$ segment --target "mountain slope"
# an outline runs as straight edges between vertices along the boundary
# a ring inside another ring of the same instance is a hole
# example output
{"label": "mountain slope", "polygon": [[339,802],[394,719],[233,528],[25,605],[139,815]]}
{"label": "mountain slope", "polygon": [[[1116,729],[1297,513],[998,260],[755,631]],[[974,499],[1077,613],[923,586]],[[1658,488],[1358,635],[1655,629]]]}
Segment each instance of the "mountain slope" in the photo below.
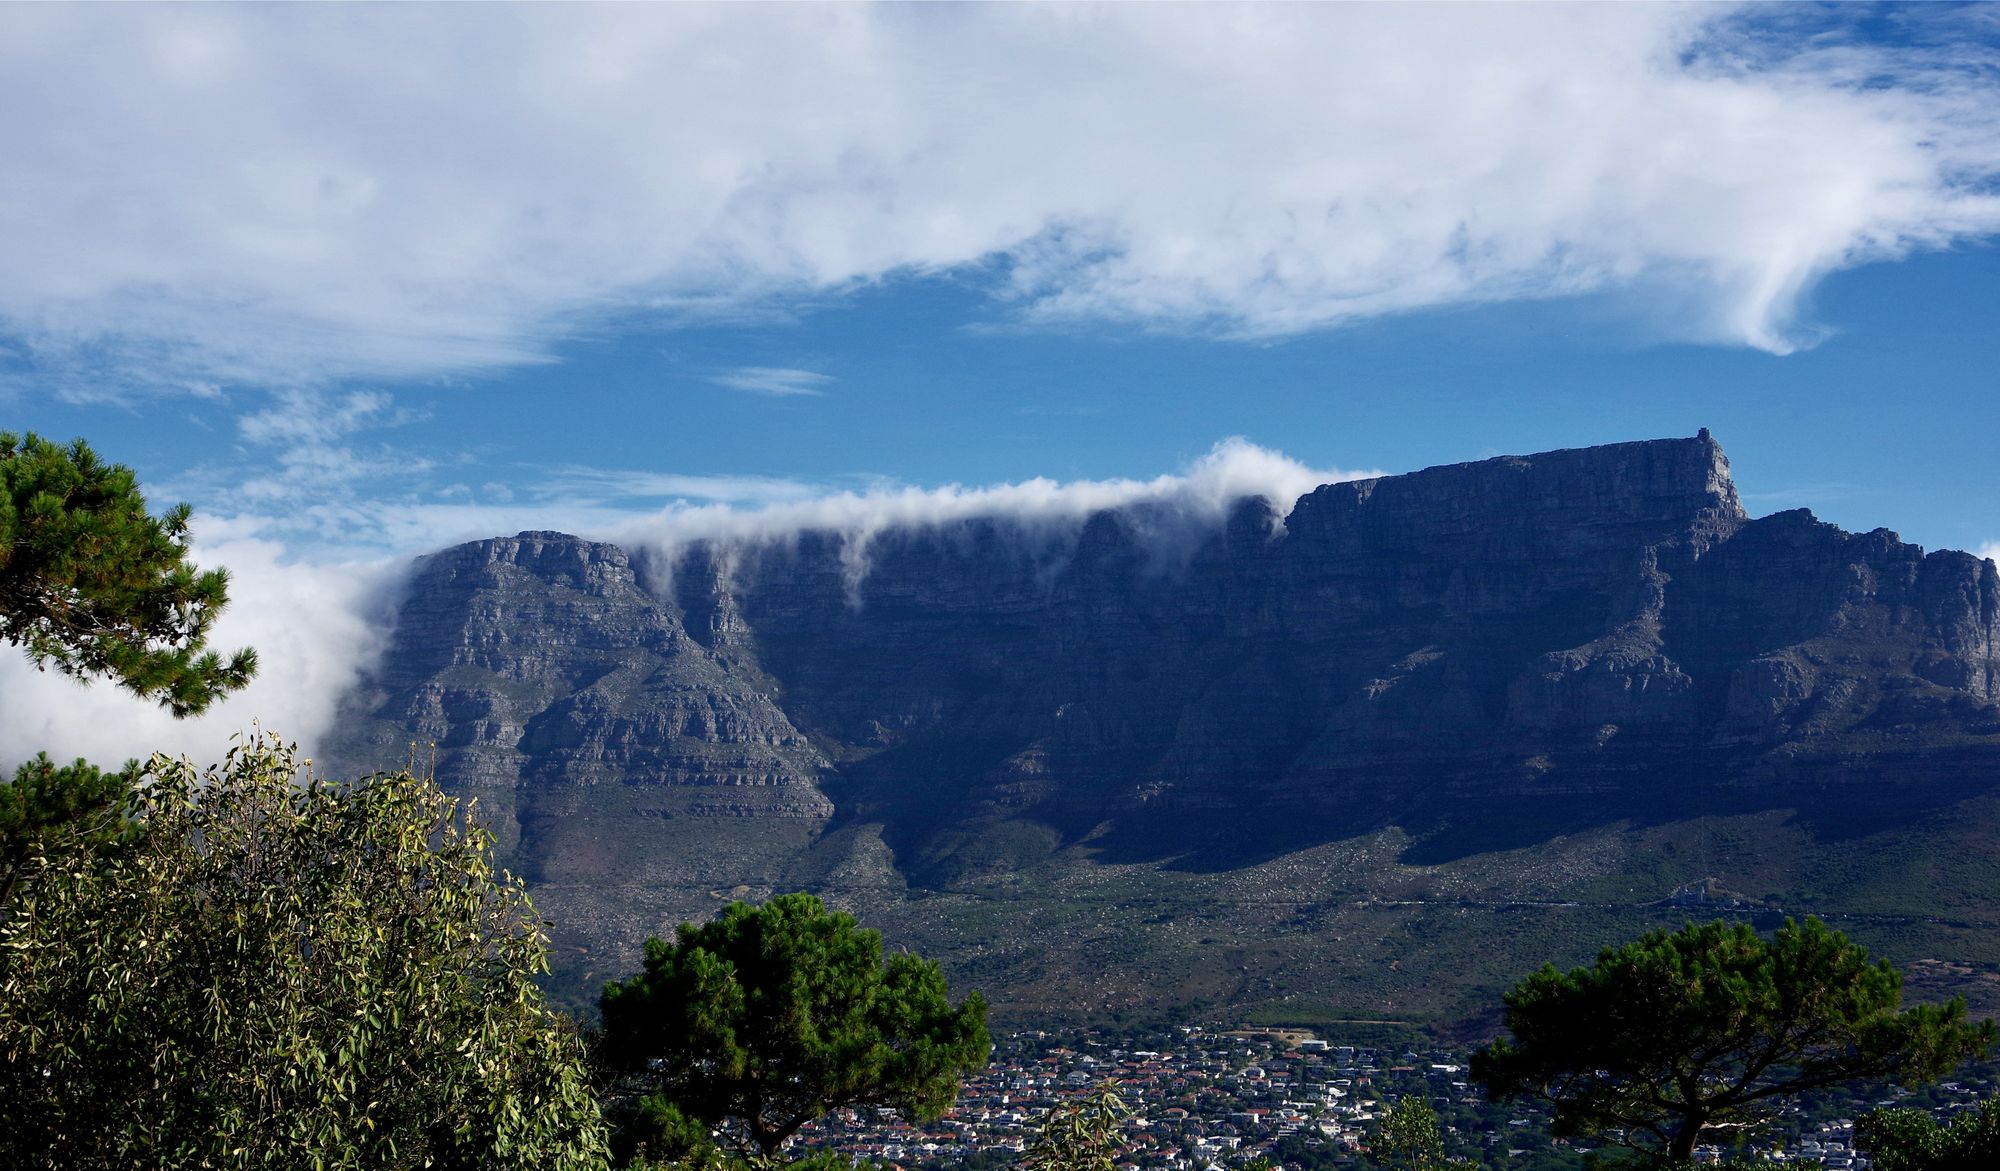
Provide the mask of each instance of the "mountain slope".
{"label": "mountain slope", "polygon": [[1992,564],[1959,552],[1926,553],[1885,531],[1852,535],[1798,512],[1747,518],[1718,444],[1702,436],[1491,460],[1318,488],[1282,514],[1254,496],[1206,528],[1157,505],[1105,510],[1068,527],[1007,517],[635,553],[546,532],[472,543],[421,564],[378,681],[353,699],[329,756],[346,768],[400,763],[412,742],[436,744],[440,779],[478,797],[566,943],[621,962],[642,938],[737,895],[806,884],[852,905],[1022,1011],[1223,1001],[1281,1011],[1464,1018],[1505,973],[1587,951],[1669,911],[1649,905],[1694,881],[1755,907],[1856,914],[1903,958],[2000,960],[1982,904],[1955,928],[1857,858],[1908,874],[1940,872],[1933,888],[2000,894],[1992,836],[1967,835],[1949,863],[1926,861],[1931,844],[1961,824],[1983,824],[2000,757],[2000,586]]}

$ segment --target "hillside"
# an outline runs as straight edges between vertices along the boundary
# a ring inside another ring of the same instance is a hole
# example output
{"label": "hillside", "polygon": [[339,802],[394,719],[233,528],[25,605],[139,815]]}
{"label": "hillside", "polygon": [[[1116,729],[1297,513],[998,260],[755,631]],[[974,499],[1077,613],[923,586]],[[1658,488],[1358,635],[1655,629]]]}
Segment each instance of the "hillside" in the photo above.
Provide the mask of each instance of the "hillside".
{"label": "hillside", "polygon": [[440,780],[479,799],[514,867],[530,879],[577,979],[621,972],[643,938],[733,898],[804,886],[852,908],[1013,1012],[1048,1015],[1225,1004],[1268,1019],[1399,1018],[1477,1028],[1512,977],[1550,957],[1567,962],[1706,900],[1766,914],[1818,911],[1937,984],[1984,992],[2000,950],[2000,581],[1989,561],[1907,545],[1887,530],[1851,535],[1799,511],[1748,518],[1719,444],[1702,436],[1488,460],[1317,488],[1284,511],[1252,496],[1205,530],[1149,505],[1102,511],[1070,527],[998,515],[946,524],[631,551],[549,532],[476,542],[433,554],[418,567],[384,663],[322,754],[344,770],[398,765],[414,742],[436,744]]}

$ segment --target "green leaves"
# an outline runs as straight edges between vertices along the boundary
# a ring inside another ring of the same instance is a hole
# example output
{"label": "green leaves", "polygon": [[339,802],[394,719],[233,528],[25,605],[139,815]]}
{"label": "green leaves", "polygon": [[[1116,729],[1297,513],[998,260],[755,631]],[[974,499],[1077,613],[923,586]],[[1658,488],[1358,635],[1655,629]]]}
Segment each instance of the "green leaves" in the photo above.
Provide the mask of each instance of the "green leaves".
{"label": "green leaves", "polygon": [[736,902],[706,926],[681,925],[675,944],[649,940],[643,973],[606,987],[603,996],[606,1059],[686,1114],[714,1126],[744,1154],[768,1158],[803,1124],[841,1106],[865,1104],[894,1108],[913,1120],[940,1116],[955,1097],[960,1074],[985,1062],[989,1051],[984,1001],[975,994],[953,1008],[937,964],[899,953],[883,964],[879,933],[859,929],[851,915],[829,911],[812,895],[790,893],[758,907]]}
{"label": "green leaves", "polygon": [[1132,1111],[1112,1084],[1100,1084],[1087,1095],[1058,1102],[1047,1109],[1038,1121],[1036,1136],[1025,1149],[1021,1163],[1024,1171],[1115,1171],[1121,1124]]}
{"label": "green leaves", "polygon": [[1475,1165],[1467,1161],[1446,1159],[1438,1118],[1429,1100],[1419,1094],[1401,1097],[1384,1115],[1371,1151],[1377,1164],[1401,1171],[1475,1171]]}
{"label": "green leaves", "polygon": [[104,464],[81,439],[63,447],[35,436],[0,432],[0,641],[20,645],[35,662],[78,677],[105,676],[182,716],[200,712],[216,699],[245,685],[255,670],[254,652],[243,649],[227,659],[203,649],[212,623],[226,602],[227,575],[221,570],[199,571],[186,560],[189,509],[183,504],[151,517],[130,468]]}
{"label": "green leaves", "polygon": [[45,754],[41,754],[18,768],[12,782],[0,782],[0,918],[4,918],[15,892],[41,868],[43,859],[99,850],[134,838],[138,827],[129,817],[135,800],[133,785],[140,768],[135,760],[118,772],[104,772],[81,759],[59,768]]}
{"label": "green leaves", "polygon": [[1920,1110],[1892,1109],[1871,1112],[1857,1120],[1856,1146],[1867,1155],[1876,1171],[1987,1171],[2000,1164],[2000,1103],[1990,1098],[1976,1110],[1960,1115],[1944,1127]]}
{"label": "green leaves", "polygon": [[1686,1160],[1705,1129],[1757,1126],[1784,1096],[1859,1078],[1893,1076],[1927,1080],[1988,1049],[1995,1037],[1992,1023],[1968,1023],[1962,1002],[1899,1011],[1901,980],[1887,962],[1871,963],[1865,950],[1811,918],[1787,923],[1768,944],[1746,925],[1717,922],[1669,933],[1659,930],[1621,948],[1605,950],[1592,967],[1562,973],[1548,966],[1524,980],[1505,998],[1511,1034],[1475,1056],[1472,1072],[1497,1096],[1526,1094],[1551,1100],[1558,1135],[1597,1134]]}
{"label": "green leaves", "polygon": [[490,838],[431,783],[400,774],[340,786],[300,778],[292,749],[263,738],[238,747],[221,768],[205,772],[156,756],[141,775],[137,812],[146,832],[131,848],[98,855],[41,856],[42,874],[0,929],[0,1046],[0,1164],[24,1168],[168,1165],[360,1168],[443,1167],[587,1169],[603,1166],[603,1132],[575,1034],[545,1007],[532,978],[545,967],[540,926],[518,882],[493,867]]}

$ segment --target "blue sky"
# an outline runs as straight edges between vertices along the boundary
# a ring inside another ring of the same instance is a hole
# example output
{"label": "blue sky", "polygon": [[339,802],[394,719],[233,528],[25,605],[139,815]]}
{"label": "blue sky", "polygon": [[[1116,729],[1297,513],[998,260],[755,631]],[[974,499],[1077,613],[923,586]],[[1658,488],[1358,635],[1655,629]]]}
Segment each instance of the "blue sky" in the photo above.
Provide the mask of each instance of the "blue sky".
{"label": "blue sky", "polygon": [[[1217,340],[1129,328],[1024,330],[963,284],[940,278],[894,280],[772,321],[673,327],[631,322],[555,345],[552,361],[503,371],[409,382],[371,380],[344,391],[379,401],[341,446],[382,466],[328,493],[371,492],[386,501],[521,507],[524,524],[536,507],[592,499],[644,511],[678,498],[757,502],[873,486],[1148,477],[1177,470],[1227,436],[1240,436],[1316,467],[1401,470],[1492,455],[1713,430],[1725,443],[1752,511],[1805,507],[1852,530],[1888,526],[1929,547],[1978,548],[2000,536],[1994,453],[2000,414],[2000,252],[1977,244],[1837,274],[1817,288],[1813,316],[1831,335],[1810,350],[1781,356],[1746,347],[1650,342],[1585,303],[1532,303],[1435,310],[1275,340]],[[284,442],[246,443],[238,394],[206,399],[16,403],[18,423],[55,435],[82,435],[213,514],[235,511],[229,489],[250,476],[283,478]],[[326,536],[395,544],[385,534],[350,528]],[[273,526],[304,548],[323,535]]]}
{"label": "blue sky", "polygon": [[[247,705],[309,735],[327,716],[322,697],[366,664],[374,611],[398,563],[445,541],[536,526],[622,533],[667,510],[811,517],[829,495],[868,501],[1037,480],[1293,483],[1553,448],[1714,430],[1754,513],[1803,506],[1852,530],[1887,526],[1928,547],[1994,548],[2000,534],[1992,455],[2000,425],[2000,10],[1992,6],[1479,6],[167,7],[0,7],[0,259],[0,426],[89,439],[161,497],[194,504],[204,558],[239,575],[235,636],[293,659]],[[71,741],[77,702],[59,681],[13,678],[0,745]]]}

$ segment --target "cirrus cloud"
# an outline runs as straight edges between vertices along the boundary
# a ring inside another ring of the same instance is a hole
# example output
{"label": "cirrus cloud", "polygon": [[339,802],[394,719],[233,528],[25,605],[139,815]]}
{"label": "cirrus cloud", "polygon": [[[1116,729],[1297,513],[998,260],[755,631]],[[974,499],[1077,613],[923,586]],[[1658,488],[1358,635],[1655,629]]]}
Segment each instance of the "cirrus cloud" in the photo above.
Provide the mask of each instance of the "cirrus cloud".
{"label": "cirrus cloud", "polygon": [[713,384],[729,389],[775,397],[818,396],[824,394],[823,387],[833,381],[832,377],[818,372],[794,368],[751,366],[737,368],[714,375],[709,379]]}

